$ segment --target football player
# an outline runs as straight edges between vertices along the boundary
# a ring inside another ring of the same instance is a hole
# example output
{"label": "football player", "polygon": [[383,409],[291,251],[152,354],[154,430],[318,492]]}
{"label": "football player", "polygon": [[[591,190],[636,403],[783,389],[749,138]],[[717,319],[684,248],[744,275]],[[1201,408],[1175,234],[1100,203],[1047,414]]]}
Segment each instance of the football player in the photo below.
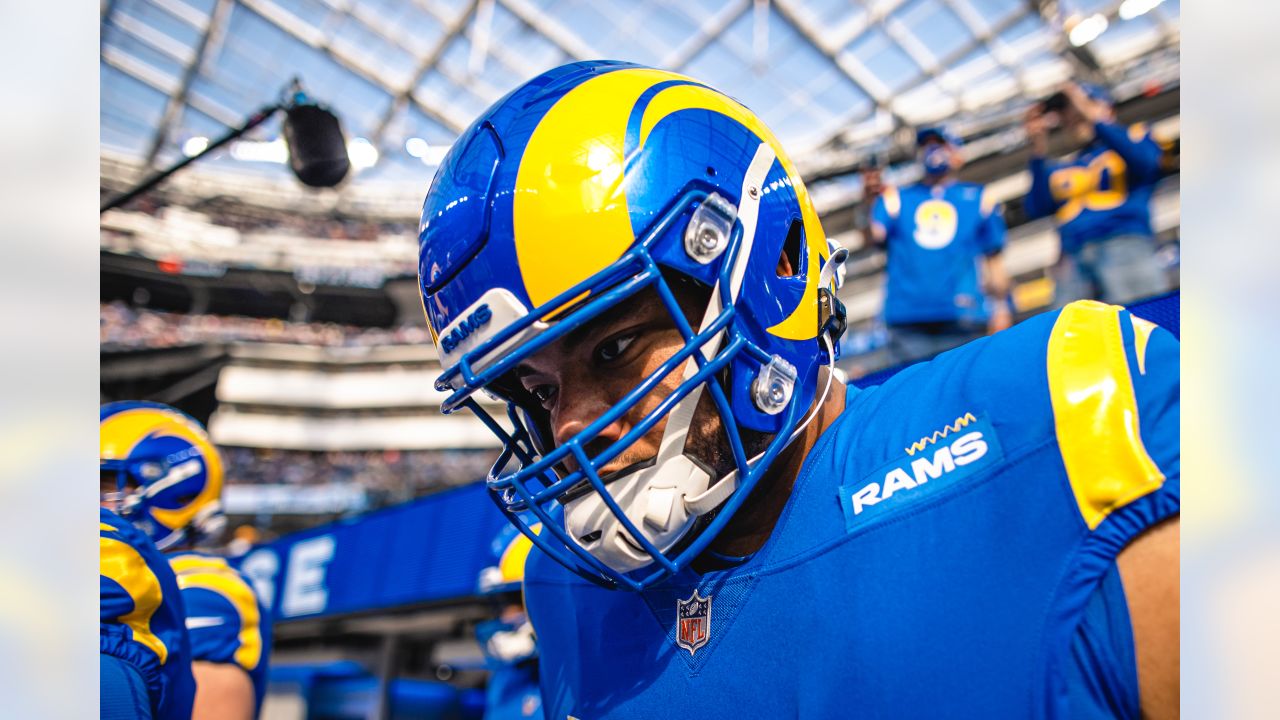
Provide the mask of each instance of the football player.
{"label": "football player", "polygon": [[1010,325],[1013,317],[1008,301],[1009,281],[1002,259],[1006,229],[1002,212],[981,185],[956,181],[955,174],[964,163],[960,152],[961,140],[940,126],[929,126],[917,130],[917,144],[924,173],[922,181],[903,188],[885,187],[874,201],[869,228],[872,241],[886,246],[887,258],[884,316],[889,334],[889,346],[894,364],[907,363],[933,355]]}
{"label": "football player", "polygon": [[[962,346],[865,390],[842,386],[831,373],[844,315],[831,290],[845,253],[829,245],[796,167],[758,117],[731,98],[691,78],[625,63],[585,61],[551,70],[519,87],[484,113],[452,146],[426,197],[420,231],[420,285],[443,368],[444,412],[467,408],[496,433],[504,446],[487,483],[499,508],[538,548],[526,562],[525,599],[538,638],[544,711],[548,717],[1106,717],[1167,716],[1177,709],[1178,345],[1172,335],[1113,306],[1082,302]],[[507,401],[507,412],[494,417],[473,396],[480,390]]]}
{"label": "football player", "polygon": [[485,720],[498,720],[542,718],[538,676],[536,639],[524,608],[521,588],[526,560],[532,548],[531,542],[511,526],[505,526],[492,543],[497,563],[482,570],[479,581],[480,592],[493,600],[498,617],[477,625],[476,635],[485,657],[489,673],[485,701]]}
{"label": "football player", "polygon": [[185,611],[174,573],[149,537],[111,511],[119,499],[108,491],[100,497],[100,693],[100,717],[104,720],[185,720],[191,716],[195,682],[193,678],[190,641],[184,623]]}
{"label": "football player", "polygon": [[256,717],[265,693],[267,660],[270,646],[270,617],[253,591],[251,583],[223,558],[197,549],[217,542],[225,523],[221,502],[223,471],[222,459],[199,422],[179,411],[158,403],[114,402],[100,408],[100,463],[104,489],[117,494],[122,515],[151,537],[168,556],[186,607],[185,622],[191,641],[196,690],[193,719],[249,719]]}
{"label": "football player", "polygon": [[[1126,303],[1163,293],[1170,286],[1157,258],[1150,213],[1152,193],[1161,173],[1163,151],[1143,123],[1126,126],[1117,123],[1111,94],[1102,86],[1067,82],[1059,93],[1029,109],[1024,126],[1031,146],[1030,173],[1033,181],[1024,203],[1029,217],[1052,215],[1057,223],[1061,244],[1058,304],[1082,297],[1095,297],[1107,302]],[[1079,150],[1060,162],[1048,160],[1048,130],[1063,125]]]}

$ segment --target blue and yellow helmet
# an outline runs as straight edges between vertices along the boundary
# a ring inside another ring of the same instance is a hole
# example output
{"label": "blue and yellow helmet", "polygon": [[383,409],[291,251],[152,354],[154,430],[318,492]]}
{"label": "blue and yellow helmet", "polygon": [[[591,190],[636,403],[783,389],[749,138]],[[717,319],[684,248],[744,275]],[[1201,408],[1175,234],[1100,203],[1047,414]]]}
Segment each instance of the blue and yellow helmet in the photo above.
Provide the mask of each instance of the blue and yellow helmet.
{"label": "blue and yellow helmet", "polygon": [[[424,204],[420,229],[419,277],[424,308],[445,370],[436,385],[450,394],[442,408],[448,413],[467,406],[499,436],[505,446],[487,483],[500,509],[532,542],[575,572],[604,586],[640,589],[670,575],[702,552],[795,432],[817,395],[820,365],[833,363],[844,312],[834,297],[834,269],[846,254],[828,243],[802,179],[772,133],[755,114],[733,99],[689,77],[627,63],[595,60],[562,66],[529,81],[493,105],[459,137],[437,172]],[[645,290],[656,291],[685,338],[685,345],[650,378],[684,369],[681,386],[636,428],[593,456],[587,449],[601,431],[637,404],[647,391],[645,381],[578,434],[555,447],[501,380],[518,364],[566,333]],[[664,440],[687,430],[693,407],[705,391],[724,422],[737,468],[725,477],[712,477],[680,451],[657,458],[653,467],[604,484],[598,471],[667,414]],[[701,325],[690,325],[675,300],[671,283],[691,279],[708,289],[709,303]],[[492,417],[472,397],[480,389],[509,401],[506,417]],[[766,451],[749,458],[740,437],[746,429],[772,437]],[[785,251],[794,273],[782,277],[777,269]]]}
{"label": "blue and yellow helmet", "polygon": [[[490,548],[495,560],[494,564],[483,568],[479,577],[479,589],[482,594],[491,595],[518,592],[522,590],[526,561],[533,546],[529,538],[517,531],[514,526],[508,525],[503,527],[493,541]],[[536,535],[541,529],[541,524],[531,523],[531,529]]]}
{"label": "blue and yellow helmet", "polygon": [[221,456],[198,421],[171,407],[159,403],[137,402],[112,402],[100,408],[100,468],[104,484],[114,480],[120,514],[147,533],[162,551],[184,542],[197,543],[216,538],[226,523],[222,508],[223,466]]}

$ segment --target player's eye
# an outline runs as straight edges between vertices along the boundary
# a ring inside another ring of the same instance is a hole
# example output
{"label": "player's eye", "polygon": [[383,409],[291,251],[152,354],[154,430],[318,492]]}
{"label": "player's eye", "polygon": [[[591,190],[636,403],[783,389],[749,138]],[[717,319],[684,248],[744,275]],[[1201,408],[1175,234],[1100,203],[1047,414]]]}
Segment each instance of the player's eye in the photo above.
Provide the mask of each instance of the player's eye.
{"label": "player's eye", "polygon": [[637,337],[634,332],[619,335],[609,339],[600,344],[596,349],[595,354],[595,358],[597,362],[606,363],[610,363],[618,359],[634,341]]}
{"label": "player's eye", "polygon": [[529,391],[540,404],[546,409],[550,409],[550,405],[555,396],[557,391],[555,385],[545,384],[530,387]]}

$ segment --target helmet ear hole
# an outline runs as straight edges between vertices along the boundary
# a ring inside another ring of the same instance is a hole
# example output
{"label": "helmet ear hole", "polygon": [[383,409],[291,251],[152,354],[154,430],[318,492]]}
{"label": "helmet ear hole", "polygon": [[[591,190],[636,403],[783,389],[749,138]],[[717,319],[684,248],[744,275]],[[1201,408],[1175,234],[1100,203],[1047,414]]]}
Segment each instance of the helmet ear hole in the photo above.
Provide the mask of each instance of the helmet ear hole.
{"label": "helmet ear hole", "polygon": [[796,218],[792,221],[778,259],[777,268],[778,277],[791,277],[801,273],[800,260],[800,253],[803,228],[800,218]]}

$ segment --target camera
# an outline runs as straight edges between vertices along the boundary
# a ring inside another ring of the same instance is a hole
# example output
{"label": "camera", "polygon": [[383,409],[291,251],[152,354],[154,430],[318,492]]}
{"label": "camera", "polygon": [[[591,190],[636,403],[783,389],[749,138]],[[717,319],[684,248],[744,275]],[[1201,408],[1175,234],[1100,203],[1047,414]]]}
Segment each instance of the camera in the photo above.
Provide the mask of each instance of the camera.
{"label": "camera", "polygon": [[1041,103],[1042,112],[1060,112],[1064,110],[1068,104],[1068,100],[1066,96],[1063,92],[1059,91],[1052,95]]}

